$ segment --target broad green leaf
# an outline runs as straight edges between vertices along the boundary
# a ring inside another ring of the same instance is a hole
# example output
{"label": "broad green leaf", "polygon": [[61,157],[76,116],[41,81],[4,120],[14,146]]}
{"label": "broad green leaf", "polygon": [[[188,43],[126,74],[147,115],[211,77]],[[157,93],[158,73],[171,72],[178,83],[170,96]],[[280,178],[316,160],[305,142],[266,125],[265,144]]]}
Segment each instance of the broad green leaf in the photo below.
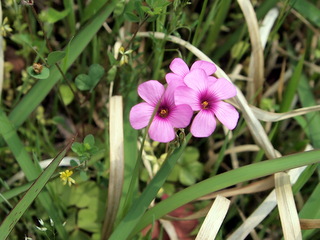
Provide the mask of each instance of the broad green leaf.
{"label": "broad green leaf", "polygon": [[91,79],[92,83],[92,88],[89,90],[91,90],[95,87],[102,77],[104,75],[105,71],[103,67],[101,65],[97,64],[92,64],[89,69],[89,73],[88,74]]}
{"label": "broad green leaf", "polygon": [[93,147],[95,143],[95,140],[93,135],[91,134],[90,134],[85,137],[83,142],[91,147]]}
{"label": "broad green leaf", "polygon": [[73,232],[72,233],[69,239],[70,240],[91,240],[91,239],[87,234],[82,231],[78,229]]}
{"label": "broad green leaf", "polygon": [[23,197],[7,216],[2,223],[0,227],[0,239],[6,239],[16,224],[23,214],[28,208],[38,195],[49,180],[52,175],[58,166],[60,162],[65,155],[69,149],[71,144],[69,144],[63,151],[59,153],[55,159],[52,162],[42,173],[36,180]]}
{"label": "broad green leaf", "polygon": [[47,61],[49,65],[52,65],[58,62],[63,59],[66,56],[66,52],[64,51],[53,51],[55,52],[51,52],[48,56]]}
{"label": "broad green leaf", "polygon": [[100,228],[101,230],[101,225],[98,221],[97,216],[97,211],[93,211],[96,209],[93,209],[89,207],[90,208],[85,209],[81,209],[78,214],[78,227],[85,230],[89,232],[99,232]]}
{"label": "broad green leaf", "polygon": [[112,66],[109,70],[107,74],[107,80],[109,83],[113,82],[116,76],[117,71],[117,67],[115,66],[116,65]]}
{"label": "broad green leaf", "polygon": [[140,20],[140,18],[134,14],[130,12],[125,12],[124,14],[124,18],[129,21],[134,22],[139,22]]}
{"label": "broad green leaf", "polygon": [[66,84],[61,84],[59,87],[59,91],[62,98],[63,103],[67,106],[68,105],[74,100],[74,95],[72,91],[68,85]]}
{"label": "broad green leaf", "polygon": [[62,11],[60,11],[60,12],[52,8],[49,8],[47,12],[47,21],[50,23],[54,23],[60,20],[61,20],[66,17],[69,13],[71,9],[66,9]]}
{"label": "broad green leaf", "polygon": [[196,181],[196,180],[192,173],[186,169],[184,168],[182,168],[179,173],[179,181],[183,184],[187,186],[189,186],[195,183]]}
{"label": "broad green leaf", "polygon": [[42,65],[42,69],[41,73],[36,73],[31,65],[27,69],[28,74],[34,78],[39,79],[46,79],[48,78],[50,74],[50,70],[47,67],[43,66]]}
{"label": "broad green leaf", "polygon": [[92,88],[93,84],[91,79],[88,75],[84,74],[80,74],[76,77],[75,82],[75,83],[78,89],[83,91],[90,90]]}

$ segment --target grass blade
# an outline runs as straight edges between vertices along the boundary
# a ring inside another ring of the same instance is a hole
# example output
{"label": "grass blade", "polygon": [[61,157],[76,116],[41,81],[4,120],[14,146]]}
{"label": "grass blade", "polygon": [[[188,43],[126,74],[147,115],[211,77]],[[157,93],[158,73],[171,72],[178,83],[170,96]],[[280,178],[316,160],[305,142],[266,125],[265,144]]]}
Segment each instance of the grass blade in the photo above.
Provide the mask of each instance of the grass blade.
{"label": "grass blade", "polygon": [[20,201],[12,210],[2,223],[0,227],[0,239],[6,239],[12,230],[23,214],[28,208],[38,195],[44,187],[58,166],[60,162],[70,148],[73,141],[71,141],[64,150],[60,152],[54,160],[41,174],[38,178],[29,189]]}
{"label": "grass blade", "polygon": [[182,144],[180,148],[175,149],[172,154],[168,157],[159,170],[155,176],[148,185],[141,195],[132,206],[128,213],[124,218],[119,224],[109,239],[110,240],[127,239],[130,234],[134,228],[138,223],[144,213],[160,189],[171,172],[176,163],[182,154],[187,144],[191,137],[190,133],[186,138],[184,143]]}
{"label": "grass blade", "polygon": [[275,189],[277,200],[280,218],[284,236],[284,239],[302,239],[301,233],[301,229],[297,212],[291,186],[289,174],[282,172],[275,174]]}
{"label": "grass blade", "polygon": [[[12,111],[8,117],[15,126],[20,126],[27,118],[30,114],[40,103],[47,95],[53,87],[59,80],[61,77],[61,75],[55,66],[50,68],[50,75],[48,79],[38,81],[27,94]],[[111,1],[110,3],[103,6],[102,8],[94,17],[76,36],[72,41],[70,45],[68,57],[67,67],[69,68],[82,52],[91,40],[96,34],[104,22],[112,12],[115,6],[117,1]]]}
{"label": "grass blade", "polygon": [[217,196],[217,197],[209,211],[197,235],[196,240],[216,239],[215,238],[226,215],[229,208],[230,202],[228,199],[221,196]]}
{"label": "grass blade", "polygon": [[207,194],[216,191],[235,185],[239,183],[262,177],[281,171],[315,163],[320,161],[319,154],[320,150],[316,150],[292,155],[253,164],[238,168],[212,177],[185,189],[179,192],[158,204],[147,212],[141,219],[141,220],[133,232],[134,233],[138,232],[156,219],[161,217],[175,209],[189,202]]}
{"label": "grass blade", "polygon": [[124,178],[124,149],[123,120],[123,105],[121,96],[113,96],[110,100],[110,122],[109,126],[110,140],[110,175],[109,180],[108,199],[107,210],[103,227],[102,239],[108,239],[113,227],[115,221],[120,203]]}

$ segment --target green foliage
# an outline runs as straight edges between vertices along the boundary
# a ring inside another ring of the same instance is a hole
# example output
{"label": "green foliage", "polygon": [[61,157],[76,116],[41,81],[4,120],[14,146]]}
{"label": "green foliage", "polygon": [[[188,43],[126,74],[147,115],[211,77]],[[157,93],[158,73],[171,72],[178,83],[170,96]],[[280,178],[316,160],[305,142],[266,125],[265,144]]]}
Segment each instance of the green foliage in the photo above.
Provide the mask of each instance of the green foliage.
{"label": "green foliage", "polygon": [[75,82],[76,85],[79,90],[84,91],[88,90],[91,91],[94,89],[104,74],[105,70],[104,69],[101,65],[97,64],[92,64],[89,69],[89,71],[88,75],[84,74],[81,74],[76,77]]}
{"label": "green foliage", "polygon": [[66,52],[64,51],[55,51],[53,52],[52,52],[48,55],[47,62],[50,65],[52,65],[58,62],[63,59],[66,55]]}
{"label": "green foliage", "polygon": [[77,154],[79,157],[80,162],[82,163],[89,160],[96,152],[97,154],[98,149],[95,145],[95,140],[93,135],[89,134],[84,138],[83,143],[81,143],[77,142],[73,143],[71,148],[73,152]]}
{"label": "green foliage", "polygon": [[34,78],[39,79],[46,79],[48,78],[50,74],[50,70],[47,67],[43,66],[42,67],[42,71],[40,73],[36,73],[33,66],[29,66],[27,69],[28,74]]}

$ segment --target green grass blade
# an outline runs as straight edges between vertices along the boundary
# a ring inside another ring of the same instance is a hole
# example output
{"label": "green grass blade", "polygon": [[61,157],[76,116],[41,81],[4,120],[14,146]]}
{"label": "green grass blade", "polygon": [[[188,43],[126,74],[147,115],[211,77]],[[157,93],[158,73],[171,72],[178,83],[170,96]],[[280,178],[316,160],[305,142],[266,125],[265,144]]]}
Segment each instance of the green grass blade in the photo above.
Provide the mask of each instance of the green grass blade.
{"label": "green grass blade", "polygon": [[148,185],[141,195],[132,206],[128,213],[124,218],[119,224],[109,239],[110,240],[127,239],[130,234],[139,221],[142,216],[147,209],[151,202],[155,197],[158,192],[171,172],[176,163],[182,154],[187,144],[191,137],[190,133],[186,138],[184,143],[178,148],[174,150],[172,154],[168,157],[159,170],[155,176]]}
{"label": "green grass blade", "polygon": [[[29,181],[31,181],[38,177],[41,172],[38,167],[35,166],[33,162],[16,132],[12,124],[6,115],[0,107],[0,134],[3,138],[7,144],[12,153]],[[44,190],[39,196],[39,200],[50,216],[56,224],[55,225],[60,236],[65,239],[66,237],[66,232],[63,226],[62,227],[62,222],[48,192]]]}
{"label": "green grass blade", "polygon": [[60,162],[67,152],[71,146],[71,142],[63,151],[58,154],[58,155],[47,168],[42,173],[29,189],[20,201],[12,210],[2,223],[0,227],[0,239],[6,239],[12,230],[23,214],[28,208],[38,195],[44,187],[58,166]]}
{"label": "green grass blade", "polygon": [[318,27],[320,27],[320,17],[319,19],[320,13],[320,9],[315,5],[308,1],[304,0],[291,0],[289,3],[292,7],[300,13],[303,17],[307,19],[313,24]]}
{"label": "green grass blade", "polygon": [[[312,144],[315,148],[320,148],[320,124],[319,126],[320,118],[320,113],[318,112],[312,112],[314,113],[310,113],[306,114],[307,123],[307,127],[306,132],[310,139]],[[317,104],[307,78],[305,75],[302,75],[301,79],[299,83],[298,92],[299,98],[301,102],[303,107],[313,106],[317,105]]]}
{"label": "green grass blade", "polygon": [[295,67],[294,69],[295,69],[291,79],[290,80],[287,86],[284,95],[282,103],[281,101],[280,112],[284,112],[289,111],[293,100],[294,96],[296,93],[299,84],[299,80],[301,79],[302,70],[303,68],[304,58],[304,54],[300,59],[298,63]]}
{"label": "green grass blade", "polygon": [[[59,80],[61,77],[61,75],[55,66],[50,68],[50,77],[44,80],[39,80],[28,93],[19,103],[13,110],[8,117],[15,126],[20,126],[27,118],[30,114],[40,103],[47,95],[53,87]],[[115,6],[117,1],[112,1],[102,7],[102,8],[92,19],[76,36],[71,42],[68,57],[67,67],[69,68],[82,52],[91,40],[96,34],[105,20],[106,20],[113,10]]]}
{"label": "green grass blade", "polygon": [[[319,199],[320,193],[320,183],[318,183],[311,195],[300,212],[299,215],[300,218],[315,219],[319,219],[320,217]],[[310,229],[312,230],[307,230],[303,231],[303,239],[307,239],[315,233],[315,231],[319,231],[319,229]]]}
{"label": "green grass blade", "polygon": [[[224,43],[213,51],[212,56],[212,60],[216,61],[218,60],[224,55],[238,42],[239,42],[239,36],[241,36],[246,26],[245,25],[241,25],[237,30],[228,37]],[[277,4],[278,0],[270,0],[266,1],[263,1],[263,2],[259,7],[256,12],[256,13],[258,20],[259,20],[264,17],[269,10]]]}
{"label": "green grass blade", "polygon": [[313,164],[320,161],[320,157],[319,156],[320,150],[316,150],[282,157],[277,159],[270,160],[252,164],[217,175],[210,178],[185,189],[173,195],[167,199],[159,203],[154,207],[145,213],[141,220],[132,233],[136,234],[153,221],[161,217],[179,207],[187,203],[200,197],[215,191],[221,190],[227,187],[243,182],[266,176],[271,174],[289,169],[311,164]]}

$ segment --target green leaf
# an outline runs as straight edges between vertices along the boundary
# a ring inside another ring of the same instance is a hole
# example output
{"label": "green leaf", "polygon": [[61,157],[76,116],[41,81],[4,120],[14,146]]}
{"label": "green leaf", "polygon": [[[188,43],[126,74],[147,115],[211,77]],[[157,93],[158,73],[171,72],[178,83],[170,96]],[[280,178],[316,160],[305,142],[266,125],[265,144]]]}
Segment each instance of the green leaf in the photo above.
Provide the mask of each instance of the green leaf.
{"label": "green leaf", "polygon": [[60,20],[61,20],[66,17],[69,13],[71,9],[66,9],[62,11],[60,11],[60,12],[52,8],[49,8],[47,12],[47,21],[50,23],[54,23]]}
{"label": "green leaf", "polygon": [[116,76],[117,71],[117,67],[115,66],[116,65],[112,66],[109,70],[107,74],[107,80],[109,83],[113,82]]}
{"label": "green leaf", "polygon": [[27,69],[28,74],[34,78],[39,79],[47,79],[50,75],[50,71],[47,67],[43,66],[42,65],[42,70],[40,74],[36,73],[33,69],[33,66],[29,66]]}
{"label": "green leaf", "polygon": [[140,20],[140,18],[134,14],[130,12],[125,12],[124,14],[124,18],[129,21],[134,22],[139,22]]}
{"label": "green leaf", "polygon": [[75,167],[79,166],[77,160],[76,162],[73,158],[71,161],[70,159],[70,165],[71,167]]}
{"label": "green leaf", "polygon": [[77,76],[75,80],[75,83],[78,89],[83,91],[90,90],[92,87],[92,83],[91,79],[88,75],[84,74],[81,74]]}
{"label": "green leaf", "polygon": [[[38,81],[32,88],[16,106],[10,113],[9,117],[13,125],[17,127],[21,125],[41,102],[48,94],[57,82],[61,79],[61,75],[56,67],[52,66],[50,69],[51,74],[48,81]],[[105,21],[110,15],[115,7],[116,1],[110,1],[109,3],[104,5],[100,8],[96,10],[98,10],[92,18],[90,22],[83,27],[68,46],[69,50],[64,59],[63,71],[66,71],[74,62],[76,60],[99,30]],[[101,2],[99,1],[91,1],[94,2]]]}
{"label": "green leaf", "polygon": [[103,67],[101,65],[97,64],[92,64],[89,69],[89,73],[88,74],[90,77],[92,81],[92,88],[89,90],[91,90],[95,87],[102,77],[104,75],[105,71]]}
{"label": "green leaf", "polygon": [[57,156],[43,172],[29,189],[20,201],[11,211],[7,216],[2,223],[0,227],[0,239],[6,239],[12,230],[23,214],[29,207],[41,191],[48,181],[58,166],[60,162],[70,148],[70,143],[64,150],[57,155]]}
{"label": "green leaf", "polygon": [[179,173],[179,181],[183,184],[187,186],[189,186],[195,184],[196,180],[194,176],[193,177],[192,173],[187,170],[188,169],[182,168]]}
{"label": "green leaf", "polygon": [[51,52],[48,56],[47,61],[49,65],[52,65],[63,59],[66,56],[66,52],[64,51],[53,51],[55,52]]}
{"label": "green leaf", "polygon": [[78,156],[82,156],[85,150],[83,144],[82,144],[78,142],[75,142],[73,143],[71,148],[73,152],[77,154]]}
{"label": "green leaf", "polygon": [[87,144],[91,147],[93,147],[95,143],[95,140],[93,135],[91,134],[90,134],[85,137],[83,142],[85,143],[83,144]]}
{"label": "green leaf", "polygon": [[62,98],[63,103],[67,106],[68,105],[74,100],[74,95],[70,88],[67,84],[61,84],[59,87],[59,91]]}

